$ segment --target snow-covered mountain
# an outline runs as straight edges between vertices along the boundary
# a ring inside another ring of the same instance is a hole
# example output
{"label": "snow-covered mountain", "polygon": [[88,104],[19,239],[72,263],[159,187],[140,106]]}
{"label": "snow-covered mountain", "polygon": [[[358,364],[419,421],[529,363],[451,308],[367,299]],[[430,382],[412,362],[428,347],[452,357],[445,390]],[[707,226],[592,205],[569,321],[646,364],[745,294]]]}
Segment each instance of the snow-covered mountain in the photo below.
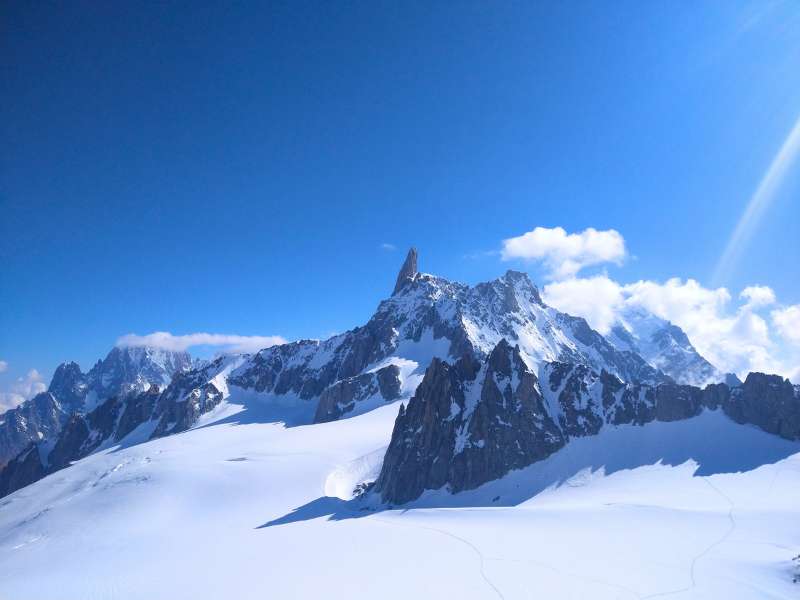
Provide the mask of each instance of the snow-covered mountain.
{"label": "snow-covered mountain", "polygon": [[[721,411],[706,410],[690,419],[602,427],[597,435],[577,437],[545,459],[464,492],[432,491],[398,509],[364,510],[352,492],[378,475],[399,407],[395,402],[357,416],[309,426],[283,427],[287,412],[269,413],[257,397],[232,387],[229,398],[188,431],[133,445],[114,444],[0,500],[0,597],[11,600],[182,598],[329,598],[372,597],[385,599],[438,598],[523,600],[531,597],[606,600],[673,597],[694,600],[795,600],[797,595],[792,558],[800,553],[800,444],[733,421]],[[248,407],[234,414],[235,404]]]}
{"label": "snow-covered mountain", "polygon": [[82,414],[90,412],[112,397],[144,392],[154,385],[163,387],[169,384],[175,373],[189,371],[192,360],[186,352],[175,352],[149,347],[114,347],[103,360],[99,360],[88,373],[83,373],[76,362],[63,362],[56,370],[47,391],[0,416],[0,467],[12,459],[31,443],[54,442],[62,427],[73,413]]}
{"label": "snow-covered mountain", "polygon": [[[22,451],[17,453],[0,472],[0,497],[12,492],[57,471],[94,452],[118,443],[132,444],[184,431],[196,423],[199,417],[215,408],[228,394],[226,378],[229,372],[244,360],[244,356],[221,356],[194,369],[186,369],[182,357],[174,357],[167,361],[159,360],[154,371],[148,357],[163,356],[152,349],[137,349],[131,354],[145,359],[140,365],[149,363],[150,368],[142,371],[127,370],[135,384],[121,383],[120,391],[100,402],[91,410],[58,413],[60,420],[57,426],[47,423],[47,434],[24,444]],[[146,372],[151,376],[166,377],[161,367],[170,368],[177,363],[179,367],[165,388],[146,379]],[[40,395],[50,397],[57,403],[50,392]],[[113,350],[111,354],[117,361],[118,353]],[[121,364],[130,366],[130,362],[123,359]]]}
{"label": "snow-covered mountain", "polygon": [[8,466],[6,493],[109,444],[119,442],[135,430],[139,440],[186,430],[202,415],[226,399],[228,385],[271,397],[274,402],[307,405],[308,421],[323,422],[362,413],[399,398],[410,399],[432,358],[454,360],[466,355],[482,361],[500,340],[507,339],[518,345],[527,364],[533,367],[554,360],[584,364],[594,369],[612,373],[624,380],[656,382],[668,379],[646,363],[635,351],[617,349],[583,320],[545,306],[537,289],[525,273],[510,271],[494,281],[469,286],[417,271],[417,250],[411,249],[399,273],[392,296],[382,302],[367,324],[324,341],[307,340],[270,347],[252,356],[234,357],[192,365],[188,355],[147,347],[115,348],[84,375],[76,363],[65,363],[56,370],[50,389],[56,403],[54,420],[59,424],[40,434],[24,435],[8,448],[7,462],[33,442],[39,445],[38,455],[27,454]]}
{"label": "snow-covered mountain", "polygon": [[0,596],[9,598],[172,597],[301,597],[407,597],[512,598],[542,597],[643,598],[680,594],[700,598],[792,598],[796,591],[788,576],[791,558],[799,553],[800,480],[800,390],[779,377],[752,373],[745,381],[700,388],[678,384],[639,355],[639,346],[617,347],[582,321],[546,306],[527,275],[511,271],[491,282],[469,286],[417,272],[417,252],[410,252],[391,295],[365,325],[323,341],[306,340],[190,365],[188,356],[167,356],[154,349],[117,349],[85,375],[74,363],[60,366],[48,392],[2,417],[25,442],[0,477]]}
{"label": "snow-covered mountain", "polygon": [[705,410],[720,410],[737,423],[755,425],[764,431],[794,441],[800,441],[800,396],[792,385],[780,376],[751,373],[742,386],[731,388],[724,384],[712,384],[703,389],[686,384],[624,382],[606,371],[597,372],[584,364],[542,363],[536,372],[529,367],[519,347],[512,347],[502,339],[482,363],[467,356],[452,364],[434,359],[407,408],[401,405],[392,436],[375,488],[382,501],[401,505],[417,498],[426,490],[445,488],[453,493],[469,490],[546,458],[577,438],[597,435],[605,426],[644,425],[657,421],[668,422],[693,418]]}
{"label": "snow-covered mountain", "polygon": [[613,326],[607,338],[617,349],[638,353],[649,364],[672,378],[679,383],[700,386],[725,380],[725,375],[699,354],[683,330],[670,322],[655,315],[640,306],[629,306],[624,308],[617,323]]}
{"label": "snow-covered mountain", "polygon": [[271,347],[260,351],[232,374],[230,382],[239,387],[278,396],[316,402],[331,386],[317,415],[317,421],[326,421],[374,407],[382,401],[411,396],[432,358],[456,359],[467,354],[482,360],[502,338],[519,345],[526,362],[533,367],[550,360],[585,364],[599,371],[606,370],[622,379],[655,382],[669,379],[663,373],[652,367],[635,351],[617,348],[580,318],[560,312],[544,303],[536,287],[525,273],[510,271],[493,281],[470,286],[417,271],[417,251],[412,248],[401,269],[392,296],[380,303],[376,312],[365,325],[323,341],[307,340]]}

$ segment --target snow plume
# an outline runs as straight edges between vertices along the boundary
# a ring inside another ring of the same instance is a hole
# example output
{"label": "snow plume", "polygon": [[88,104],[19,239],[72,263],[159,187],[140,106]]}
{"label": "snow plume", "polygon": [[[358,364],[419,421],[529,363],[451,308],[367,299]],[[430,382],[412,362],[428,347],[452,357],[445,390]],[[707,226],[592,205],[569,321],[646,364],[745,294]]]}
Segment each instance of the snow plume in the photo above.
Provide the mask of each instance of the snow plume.
{"label": "snow plume", "polygon": [[13,408],[47,389],[39,372],[35,369],[31,369],[25,376],[17,379],[10,387],[9,391],[5,392],[0,392],[0,413],[4,412]]}
{"label": "snow plume", "polygon": [[637,306],[673,323],[684,330],[699,353],[724,372],[734,372],[741,377],[752,371],[776,373],[792,378],[794,383],[800,382],[800,304],[777,309],[763,315],[764,308],[776,302],[774,292],[765,286],[751,286],[744,289],[736,302],[726,288],[706,288],[695,280],[674,278],[662,283],[645,280],[623,285],[602,274],[589,278],[573,278],[548,284],[543,291],[544,300],[557,309],[586,318],[591,325],[602,333],[607,333],[625,307]]}
{"label": "snow plume", "polygon": [[282,336],[248,336],[224,334],[196,333],[181,335],[174,335],[168,332],[154,332],[146,335],[128,334],[118,338],[116,345],[121,347],[138,346],[149,346],[171,351],[184,351],[193,346],[213,346],[220,347],[223,351],[232,353],[249,352],[255,352],[267,347],[287,343]]}
{"label": "snow plume", "polygon": [[549,228],[537,227],[523,235],[503,240],[501,255],[503,260],[520,259],[542,262],[547,269],[551,278],[557,280],[573,277],[582,269],[589,266],[605,263],[621,264],[626,255],[624,238],[615,229],[600,231],[590,227],[579,233],[568,233],[561,227]]}

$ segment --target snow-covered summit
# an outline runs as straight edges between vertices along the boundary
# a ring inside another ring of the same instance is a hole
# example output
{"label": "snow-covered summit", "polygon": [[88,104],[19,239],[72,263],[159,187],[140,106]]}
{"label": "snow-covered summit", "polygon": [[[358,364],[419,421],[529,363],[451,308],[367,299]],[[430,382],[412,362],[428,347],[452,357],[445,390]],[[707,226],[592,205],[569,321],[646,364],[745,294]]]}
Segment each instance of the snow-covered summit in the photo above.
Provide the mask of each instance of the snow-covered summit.
{"label": "snow-covered summit", "polygon": [[652,366],[673,378],[678,383],[701,386],[711,383],[723,381],[726,376],[699,354],[683,330],[669,321],[659,317],[639,306],[628,306],[622,312],[618,321],[612,328],[607,338],[618,349],[637,353]]}
{"label": "snow-covered summit", "polygon": [[90,389],[101,399],[120,393],[139,392],[146,391],[151,385],[165,386],[169,384],[175,374],[190,369],[192,365],[192,359],[187,352],[177,352],[149,346],[115,346],[108,354],[104,360],[98,362],[86,376]]}
{"label": "snow-covered summit", "polygon": [[[397,370],[382,373],[385,389],[401,389],[401,397],[410,397],[433,358],[456,359],[468,354],[483,360],[502,339],[519,346],[525,361],[534,369],[544,362],[558,361],[584,364],[598,371],[606,370],[622,379],[655,382],[669,379],[633,351],[618,349],[580,318],[568,315],[544,304],[536,286],[525,273],[510,270],[497,279],[472,286],[417,271],[418,254],[412,249],[401,268],[393,294],[380,303],[375,313],[365,325],[323,341],[305,340],[271,347],[258,352],[231,375],[231,384],[279,396],[293,395],[303,400],[316,400],[329,387],[340,382],[351,382],[341,388],[340,408],[329,404],[324,412],[326,418],[348,412],[377,390],[377,381],[353,379],[395,364]],[[391,386],[386,377],[397,377]]]}
{"label": "snow-covered summit", "polygon": [[142,346],[138,347],[115,347],[87,373],[83,373],[77,363],[71,361],[63,363],[56,369],[46,395],[53,401],[45,402],[47,417],[25,418],[25,415],[42,415],[42,398],[29,400],[7,414],[0,422],[0,465],[5,464],[30,444],[52,439],[57,436],[71,415],[89,413],[110,398],[145,392],[153,386],[166,387],[176,373],[187,372],[191,367],[191,357],[185,352],[175,352],[153,347]]}

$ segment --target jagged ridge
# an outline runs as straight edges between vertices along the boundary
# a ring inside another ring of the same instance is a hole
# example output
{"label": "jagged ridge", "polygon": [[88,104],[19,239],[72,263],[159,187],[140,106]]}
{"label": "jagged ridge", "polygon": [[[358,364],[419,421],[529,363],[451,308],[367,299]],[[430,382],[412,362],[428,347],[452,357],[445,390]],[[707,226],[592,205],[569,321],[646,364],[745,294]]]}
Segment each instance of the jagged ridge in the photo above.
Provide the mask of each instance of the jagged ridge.
{"label": "jagged ridge", "polygon": [[743,385],[731,388],[725,384],[711,384],[704,389],[672,383],[651,384],[635,382],[625,383],[606,371],[597,372],[583,364],[549,363],[540,365],[538,375],[531,369],[518,345],[513,348],[503,339],[480,365],[469,355],[452,364],[435,359],[406,409],[402,404],[374,491],[386,502],[399,505],[419,497],[425,490],[446,487],[453,492],[470,489],[543,459],[564,446],[573,438],[597,434],[605,425],[643,425],[655,420],[673,421],[695,417],[703,410],[720,410],[738,423],[748,423],[790,440],[800,439],[800,396],[789,382],[778,376],[750,373]]}

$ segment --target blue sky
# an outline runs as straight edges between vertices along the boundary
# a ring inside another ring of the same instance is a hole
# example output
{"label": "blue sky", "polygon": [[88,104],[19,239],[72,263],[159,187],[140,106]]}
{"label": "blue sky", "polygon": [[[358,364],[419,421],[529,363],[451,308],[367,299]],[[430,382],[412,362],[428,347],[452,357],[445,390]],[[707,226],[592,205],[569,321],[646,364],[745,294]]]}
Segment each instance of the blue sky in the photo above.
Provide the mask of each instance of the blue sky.
{"label": "blue sky", "polygon": [[775,328],[772,312],[799,304],[800,170],[791,147],[737,242],[734,260],[719,264],[749,204],[800,117],[800,5],[793,2],[601,3],[281,3],[240,5],[83,3],[55,6],[9,3],[2,8],[0,130],[6,149],[0,181],[0,268],[3,300],[0,333],[0,391],[35,367],[46,380],[58,362],[76,358],[86,370],[124,334],[159,331],[319,338],[364,322],[390,290],[407,246],[418,246],[423,270],[471,283],[497,276],[510,267],[527,269],[542,286],[555,280],[545,261],[502,257],[503,241],[542,226],[578,234],[588,228],[617,231],[624,238],[625,256],[581,269],[580,277],[604,276],[620,284],[694,279],[705,291],[726,287],[731,298],[719,318],[734,318],[742,308],[741,289],[768,285],[776,299],[761,305],[765,326]]}

